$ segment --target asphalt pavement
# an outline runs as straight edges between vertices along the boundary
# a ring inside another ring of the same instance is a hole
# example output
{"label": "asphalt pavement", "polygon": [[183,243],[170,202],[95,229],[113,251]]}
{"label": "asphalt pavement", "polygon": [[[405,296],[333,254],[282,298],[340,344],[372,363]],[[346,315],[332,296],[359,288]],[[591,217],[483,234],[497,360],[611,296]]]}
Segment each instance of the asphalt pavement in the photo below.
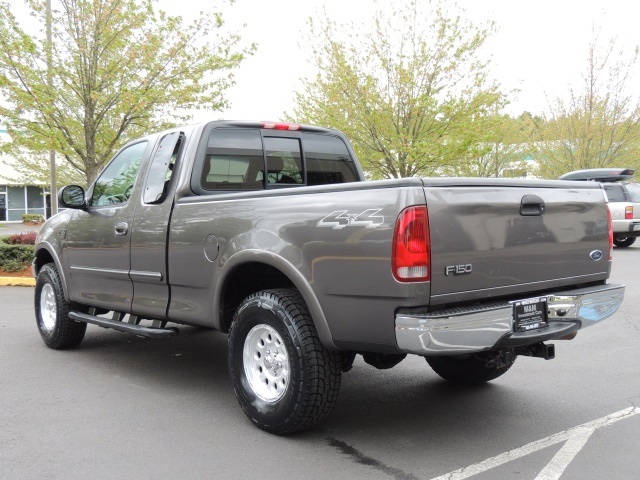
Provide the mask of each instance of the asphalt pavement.
{"label": "asphalt pavement", "polygon": [[178,337],[166,339],[146,339],[90,325],[83,343],[73,351],[53,351],[44,346],[37,331],[33,311],[33,287],[0,287],[0,476],[3,480],[42,479],[323,479],[488,479],[637,480],[640,476],[640,321],[636,310],[640,304],[640,245],[625,249],[615,249],[611,282],[627,284],[625,301],[615,316],[579,333],[573,341],[556,341],[556,360],[519,358],[507,374],[479,388],[460,388],[449,385],[432,372],[422,358],[412,356],[391,370],[379,371],[357,359],[354,369],[344,375],[339,399],[328,419],[316,429],[288,437],[271,436],[250,425],[236,402],[226,367],[226,334],[181,325]]}

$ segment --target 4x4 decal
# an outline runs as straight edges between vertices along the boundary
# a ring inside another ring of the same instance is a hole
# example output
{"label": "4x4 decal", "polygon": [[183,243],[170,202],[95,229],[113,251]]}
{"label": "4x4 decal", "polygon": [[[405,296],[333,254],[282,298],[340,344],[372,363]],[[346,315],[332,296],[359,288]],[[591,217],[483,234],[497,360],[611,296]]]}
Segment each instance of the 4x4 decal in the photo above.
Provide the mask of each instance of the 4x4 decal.
{"label": "4x4 decal", "polygon": [[376,228],[384,223],[384,217],[376,214],[382,210],[381,208],[375,209],[376,208],[366,210],[360,213],[351,213],[347,210],[343,210],[335,211],[321,219],[317,224],[318,227],[328,227],[334,229],[342,229],[348,226],[363,226],[367,228]]}

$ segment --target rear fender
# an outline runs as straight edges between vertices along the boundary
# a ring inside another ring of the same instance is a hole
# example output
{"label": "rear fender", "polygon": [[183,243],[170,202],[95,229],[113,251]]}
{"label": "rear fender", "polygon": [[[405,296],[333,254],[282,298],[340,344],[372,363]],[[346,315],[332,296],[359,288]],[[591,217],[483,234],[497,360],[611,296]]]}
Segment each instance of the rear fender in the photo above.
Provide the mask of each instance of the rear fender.
{"label": "rear fender", "polygon": [[[269,251],[248,249],[236,253],[225,262],[224,268],[216,285],[216,293],[214,297],[214,312],[220,312],[222,299],[225,286],[236,268],[248,263],[260,263],[268,265],[278,270],[289,279],[302,296],[308,308],[315,325],[319,337],[323,345],[329,348],[337,349],[330,332],[327,321],[321,306],[311,286],[295,266],[281,256]],[[215,315],[215,329],[223,330],[223,315]]]}

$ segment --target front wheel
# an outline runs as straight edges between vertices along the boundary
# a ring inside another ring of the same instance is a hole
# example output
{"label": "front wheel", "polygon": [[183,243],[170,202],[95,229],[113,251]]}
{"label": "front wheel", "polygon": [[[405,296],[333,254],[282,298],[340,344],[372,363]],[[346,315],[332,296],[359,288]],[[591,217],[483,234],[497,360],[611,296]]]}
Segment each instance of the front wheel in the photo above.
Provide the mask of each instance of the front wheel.
{"label": "front wheel", "polygon": [[324,419],[337,399],[341,380],[341,357],[339,353],[327,350],[320,342],[314,325],[305,303],[298,291],[294,289],[275,289],[258,292],[246,298],[236,311],[229,335],[229,369],[236,396],[244,412],[255,425],[268,432],[278,434],[289,434],[311,427]]}
{"label": "front wheel", "polygon": [[621,248],[628,247],[632,245],[636,240],[636,237],[615,237],[614,240],[614,245]]}
{"label": "front wheel", "polygon": [[429,357],[425,357],[427,362],[436,373],[447,381],[461,385],[479,385],[497,378],[507,372],[511,367],[515,361],[516,355],[511,350],[499,352],[483,352],[471,354],[450,356]]}
{"label": "front wheel", "polygon": [[77,322],[69,318],[69,304],[65,299],[60,276],[55,264],[50,263],[43,266],[38,274],[35,287],[35,310],[37,325],[41,336],[45,344],[52,349],[63,349],[77,347],[84,338],[87,326],[85,322]]}

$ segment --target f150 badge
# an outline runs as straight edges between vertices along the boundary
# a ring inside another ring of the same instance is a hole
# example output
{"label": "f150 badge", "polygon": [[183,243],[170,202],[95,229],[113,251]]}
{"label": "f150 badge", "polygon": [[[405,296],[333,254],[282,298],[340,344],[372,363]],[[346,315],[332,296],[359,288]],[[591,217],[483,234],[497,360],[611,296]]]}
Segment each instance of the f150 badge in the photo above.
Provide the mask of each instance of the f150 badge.
{"label": "f150 badge", "polygon": [[445,276],[454,275],[456,276],[461,275],[470,274],[472,271],[472,264],[462,264],[458,265],[451,265],[445,266]]}
{"label": "f150 badge", "polygon": [[376,208],[366,210],[360,213],[351,213],[347,210],[335,211],[318,221],[317,226],[320,227],[328,227],[334,229],[342,229],[349,226],[363,226],[370,229],[372,228],[376,228],[384,223],[384,217],[376,214],[382,210],[381,208],[375,209]]}

